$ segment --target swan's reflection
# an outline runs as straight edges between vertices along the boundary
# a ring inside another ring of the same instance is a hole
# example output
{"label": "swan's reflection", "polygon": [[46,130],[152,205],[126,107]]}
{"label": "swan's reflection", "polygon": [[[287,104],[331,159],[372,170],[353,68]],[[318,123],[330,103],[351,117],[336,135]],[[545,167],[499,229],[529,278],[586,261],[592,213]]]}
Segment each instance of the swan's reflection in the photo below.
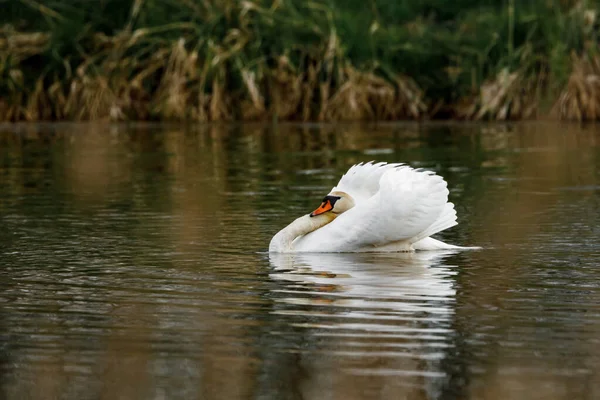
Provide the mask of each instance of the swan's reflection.
{"label": "swan's reflection", "polygon": [[[270,313],[277,315],[277,328],[271,331],[283,338],[288,352],[300,353],[302,373],[307,378],[300,390],[306,398],[326,398],[325,394],[349,399],[356,391],[372,390],[382,393],[392,391],[395,395],[411,393],[417,386],[434,397],[440,393],[447,376],[444,365],[450,360],[449,351],[452,347],[453,319],[455,298],[454,277],[456,269],[442,261],[454,252],[435,252],[380,254],[367,253],[353,254],[270,254],[271,278],[280,283],[273,290],[274,306]],[[271,354],[278,366],[285,365],[285,357]],[[275,338],[276,345],[283,345]]]}
{"label": "swan's reflection", "polygon": [[298,304],[326,304],[361,308],[382,309],[414,313],[423,312],[450,313],[449,303],[454,297],[455,291],[451,277],[455,272],[451,266],[440,265],[442,260],[453,253],[452,251],[439,252],[396,253],[384,254],[354,253],[326,254],[270,254],[269,258],[273,271],[270,275],[272,279],[289,282],[281,291],[290,294],[304,294],[300,297],[287,297],[279,301]]}

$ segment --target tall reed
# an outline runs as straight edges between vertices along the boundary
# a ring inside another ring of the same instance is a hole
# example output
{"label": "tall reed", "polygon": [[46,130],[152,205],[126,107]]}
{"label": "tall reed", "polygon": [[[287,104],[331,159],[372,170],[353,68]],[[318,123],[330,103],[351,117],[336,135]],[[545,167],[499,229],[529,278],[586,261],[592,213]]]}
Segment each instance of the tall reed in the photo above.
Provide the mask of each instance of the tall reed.
{"label": "tall reed", "polygon": [[583,0],[533,0],[528,2],[480,0],[401,2],[390,0],[374,0],[367,3],[357,0],[81,0],[68,2],[60,0],[13,0],[4,5],[0,18],[0,120],[146,120],[163,119],[209,121],[236,120],[325,120],[454,118],[467,119],[526,119],[541,114],[547,102],[560,118],[597,119],[595,82],[598,35],[597,4]]}

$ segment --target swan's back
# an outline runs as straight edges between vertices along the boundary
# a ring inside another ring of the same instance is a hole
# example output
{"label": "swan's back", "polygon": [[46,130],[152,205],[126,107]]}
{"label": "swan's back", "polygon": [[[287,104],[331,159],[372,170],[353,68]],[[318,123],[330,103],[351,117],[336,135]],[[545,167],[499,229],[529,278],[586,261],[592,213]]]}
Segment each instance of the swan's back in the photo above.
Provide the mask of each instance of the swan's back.
{"label": "swan's back", "polygon": [[383,162],[375,163],[370,162],[366,163],[360,163],[352,166],[341,178],[337,185],[330,192],[339,191],[347,193],[351,195],[356,203],[362,202],[368,199],[377,193],[380,187],[380,180],[384,173],[403,165],[400,163],[394,163],[390,164]]}
{"label": "swan's back", "polygon": [[448,202],[448,190],[445,180],[433,172],[418,170],[400,164],[368,163],[353,166],[340,180],[338,184],[332,191],[344,191],[355,199],[356,206],[343,213],[332,222],[296,240],[293,245],[296,251],[338,252],[343,251],[379,251],[376,249],[403,249],[410,250],[412,244],[442,230],[456,225],[456,215],[453,204]]}

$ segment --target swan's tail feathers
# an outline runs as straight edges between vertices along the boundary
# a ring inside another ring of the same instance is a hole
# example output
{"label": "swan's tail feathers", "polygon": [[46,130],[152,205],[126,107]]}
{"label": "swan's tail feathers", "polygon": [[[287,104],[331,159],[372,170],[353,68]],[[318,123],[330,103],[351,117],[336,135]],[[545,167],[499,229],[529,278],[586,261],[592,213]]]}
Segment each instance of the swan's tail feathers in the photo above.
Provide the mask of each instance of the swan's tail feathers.
{"label": "swan's tail feathers", "polygon": [[454,204],[450,202],[446,203],[442,212],[439,218],[435,222],[422,232],[416,236],[411,240],[411,243],[415,243],[425,238],[449,228],[454,226],[458,224],[456,212],[454,208]]}

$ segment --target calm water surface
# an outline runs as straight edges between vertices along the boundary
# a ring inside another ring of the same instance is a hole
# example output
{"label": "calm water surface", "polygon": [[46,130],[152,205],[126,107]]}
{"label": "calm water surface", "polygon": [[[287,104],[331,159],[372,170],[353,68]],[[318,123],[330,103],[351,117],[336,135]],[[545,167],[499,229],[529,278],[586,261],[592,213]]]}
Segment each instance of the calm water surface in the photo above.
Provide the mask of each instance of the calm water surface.
{"label": "calm water surface", "polygon": [[[0,398],[11,399],[599,399],[600,387],[600,127],[533,123],[513,125],[326,125],[235,126],[101,125],[2,125],[0,131]],[[265,253],[271,236],[298,216],[313,210],[351,164],[372,160],[401,162],[436,171],[447,179],[461,224],[436,236],[453,244],[483,246],[483,250],[454,253],[283,255]]]}

